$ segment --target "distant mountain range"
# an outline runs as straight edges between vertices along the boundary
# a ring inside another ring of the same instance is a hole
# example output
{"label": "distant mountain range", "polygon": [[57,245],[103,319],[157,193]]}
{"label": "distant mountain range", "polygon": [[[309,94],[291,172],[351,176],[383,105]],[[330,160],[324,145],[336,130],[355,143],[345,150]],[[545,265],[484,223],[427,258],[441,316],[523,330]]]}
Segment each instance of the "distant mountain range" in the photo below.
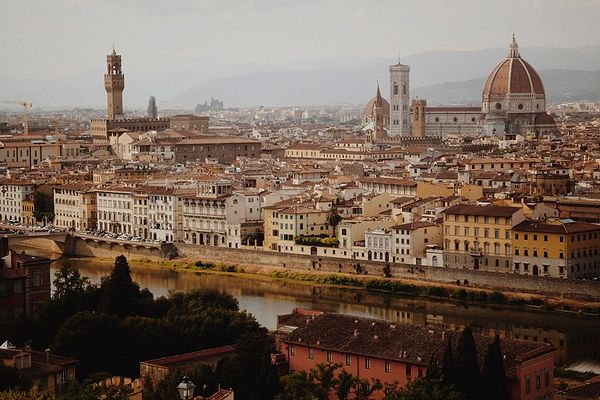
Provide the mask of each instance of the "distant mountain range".
{"label": "distant mountain range", "polygon": [[[159,108],[172,107],[192,108],[214,96],[225,102],[225,106],[274,105],[300,106],[342,103],[364,104],[374,95],[377,80],[381,85],[383,95],[389,93],[388,66],[398,60],[382,58],[335,58],[304,61],[300,63],[210,66],[200,60],[188,63],[150,64],[141,68],[127,68],[127,54],[123,54],[126,83],[124,98],[126,108],[145,108],[150,94],[157,95]],[[405,57],[400,61],[411,66],[411,95],[426,98],[432,103],[475,104],[479,102],[484,78],[506,54],[506,49],[487,49],[476,51],[441,51],[427,52]],[[578,100],[598,100],[600,96],[600,45],[574,48],[522,48],[521,53],[541,74],[549,101]],[[97,70],[82,72],[75,76],[44,80],[26,80],[0,76],[0,100],[31,100],[36,107],[104,107],[103,65],[99,65]]]}

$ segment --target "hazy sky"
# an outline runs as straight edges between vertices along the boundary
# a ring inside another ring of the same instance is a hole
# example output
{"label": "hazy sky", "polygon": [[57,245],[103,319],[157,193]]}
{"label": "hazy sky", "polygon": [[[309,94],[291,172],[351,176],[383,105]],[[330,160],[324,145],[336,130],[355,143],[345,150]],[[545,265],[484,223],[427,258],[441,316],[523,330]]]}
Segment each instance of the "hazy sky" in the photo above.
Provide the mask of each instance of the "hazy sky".
{"label": "hazy sky", "polygon": [[125,54],[128,68],[139,68],[152,63],[185,63],[193,61],[217,65],[256,63],[286,63],[333,57],[393,57],[399,52],[406,55],[431,50],[473,50],[491,47],[506,47],[514,30],[522,46],[566,47],[600,44],[600,0],[416,0],[66,0],[1,0],[0,39],[0,76],[9,77],[51,78],[67,76],[95,69],[104,64],[105,57],[114,42],[118,51]]}

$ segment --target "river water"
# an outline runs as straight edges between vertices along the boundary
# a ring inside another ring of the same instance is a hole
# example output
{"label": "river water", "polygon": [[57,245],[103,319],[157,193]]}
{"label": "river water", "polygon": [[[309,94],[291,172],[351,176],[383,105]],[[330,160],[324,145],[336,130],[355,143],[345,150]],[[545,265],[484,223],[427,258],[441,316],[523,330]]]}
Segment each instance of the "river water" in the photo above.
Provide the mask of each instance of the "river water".
{"label": "river water", "polygon": [[[526,309],[522,310],[490,306],[467,306],[450,302],[401,297],[383,293],[373,293],[358,289],[314,286],[300,283],[256,280],[234,275],[221,275],[185,270],[177,270],[166,268],[150,268],[131,266],[132,277],[141,287],[150,290],[155,297],[168,295],[169,291],[185,291],[198,288],[214,288],[232,295],[238,300],[240,308],[252,314],[259,323],[271,330],[276,328],[277,315],[288,313],[298,307],[376,318],[396,322],[403,322],[421,325],[433,325],[451,329],[461,329],[468,324],[474,331],[492,335],[496,333],[505,336],[533,341],[544,341],[552,343],[557,350],[556,364],[580,371],[592,371],[600,374],[600,319],[596,317],[552,313]],[[92,281],[96,283],[111,271],[112,263],[86,258],[67,260]],[[53,274],[66,260],[58,259],[51,265]]]}

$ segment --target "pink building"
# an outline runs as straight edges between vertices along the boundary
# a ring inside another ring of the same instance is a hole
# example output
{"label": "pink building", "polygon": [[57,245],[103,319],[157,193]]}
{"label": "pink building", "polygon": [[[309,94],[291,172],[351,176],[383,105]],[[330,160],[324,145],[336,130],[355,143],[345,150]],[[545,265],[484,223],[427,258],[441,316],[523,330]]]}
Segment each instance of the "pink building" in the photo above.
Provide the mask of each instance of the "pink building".
{"label": "pink building", "polygon": [[[351,316],[296,309],[292,314],[279,316],[276,337],[278,348],[287,358],[290,371],[307,371],[322,363],[337,363],[357,378],[379,379],[383,383],[398,382],[400,386],[406,385],[408,381],[424,375],[432,355],[441,363],[448,338],[456,346],[461,332],[445,330],[433,327],[419,326]],[[501,339],[501,347],[513,400],[524,400],[551,399],[553,390],[554,348],[548,344],[532,343],[520,340]],[[482,364],[488,344],[494,339],[485,336],[474,335],[479,359]],[[384,397],[381,391],[376,398]]]}

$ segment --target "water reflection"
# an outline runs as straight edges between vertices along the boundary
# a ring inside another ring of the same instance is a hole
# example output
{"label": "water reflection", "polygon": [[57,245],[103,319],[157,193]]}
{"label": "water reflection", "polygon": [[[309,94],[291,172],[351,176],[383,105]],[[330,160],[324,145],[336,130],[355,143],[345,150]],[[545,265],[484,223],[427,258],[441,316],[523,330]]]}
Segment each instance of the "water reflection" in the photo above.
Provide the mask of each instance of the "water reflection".
{"label": "water reflection", "polygon": [[[275,328],[277,315],[287,313],[296,307],[310,308],[333,312],[373,317],[390,321],[404,322],[422,325],[434,325],[458,330],[469,324],[475,331],[491,335],[497,332],[502,336],[552,343],[557,350],[557,364],[562,365],[572,365],[582,370],[593,370],[600,374],[600,320],[590,317],[545,313],[524,310],[506,309],[498,307],[466,306],[452,303],[410,298],[404,298],[378,293],[369,293],[361,290],[346,288],[315,287],[299,283],[248,280],[238,276],[215,275],[191,271],[140,267],[132,266],[132,277],[143,288],[147,288],[156,296],[165,296],[170,290],[183,291],[199,288],[214,288],[232,295],[239,300],[240,308],[253,314],[260,323],[271,330]],[[71,263],[93,282],[97,282],[110,271],[112,263],[86,259],[70,259]],[[57,269],[65,260],[57,260],[53,265],[53,270]]]}

